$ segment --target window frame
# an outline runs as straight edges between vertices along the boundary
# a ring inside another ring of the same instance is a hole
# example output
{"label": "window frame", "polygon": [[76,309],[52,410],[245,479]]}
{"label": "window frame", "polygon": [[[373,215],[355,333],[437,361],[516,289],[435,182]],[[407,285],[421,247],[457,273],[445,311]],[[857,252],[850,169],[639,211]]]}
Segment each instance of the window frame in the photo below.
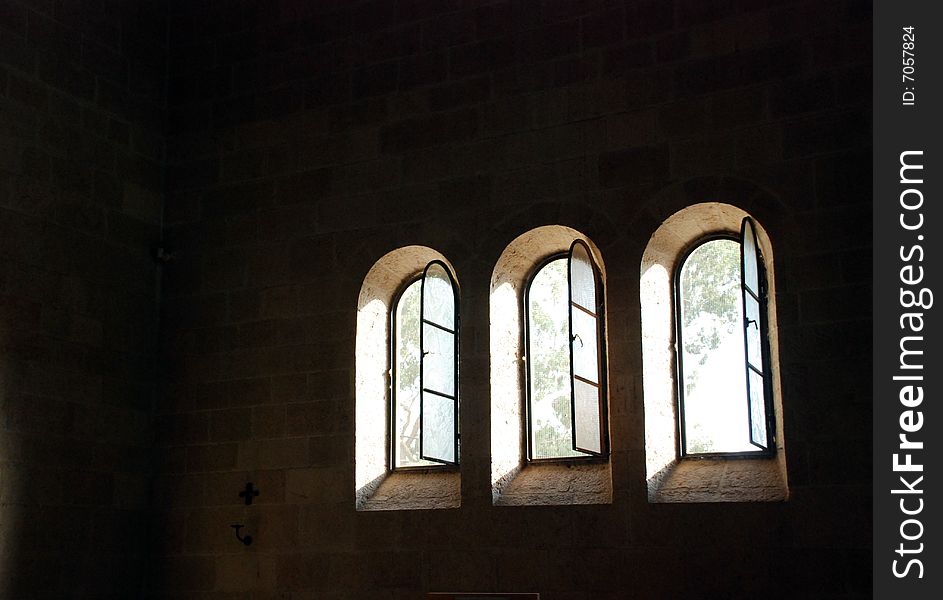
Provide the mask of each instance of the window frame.
{"label": "window frame", "polygon": [[[709,233],[698,238],[683,250],[676,264],[671,278],[673,315],[675,338],[675,378],[677,417],[676,421],[679,459],[735,459],[774,458],[776,454],[775,420],[773,412],[771,377],[764,377],[764,392],[769,448],[732,452],[687,452],[684,401],[683,328],[681,317],[681,272],[690,255],[705,244],[713,241],[726,240],[737,242],[739,248],[738,269],[740,273],[740,284],[736,287],[742,312],[742,324],[745,323],[745,309],[743,305],[743,234],[724,230]],[[766,264],[758,244],[756,244],[759,283],[761,291],[759,300],[761,321],[760,338],[764,371],[768,373],[771,366],[768,329],[768,289],[766,283]],[[752,420],[749,402],[749,387],[747,387],[747,403],[748,427]],[[744,365],[745,377],[749,377],[746,350],[744,346]],[[744,338],[747,333],[743,325]],[[750,218],[744,217],[743,223]]]}
{"label": "window frame", "polygon": [[[772,362],[769,335],[769,315],[768,311],[769,291],[766,265],[757,235],[756,224],[752,218],[748,216],[741,220],[740,237],[741,299],[743,303],[744,327],[744,360],[746,372],[746,386],[748,405],[748,422],[750,426],[749,441],[757,446],[762,453],[771,454],[775,453],[777,443],[772,384]],[[750,373],[751,369],[761,376],[763,384],[763,400],[767,446],[765,449],[753,440],[753,415],[750,400],[751,394]],[[759,322],[757,326],[760,346],[761,373],[750,363],[747,312],[747,293],[757,301]],[[757,274],[757,289],[756,293],[749,289],[746,279],[746,259],[744,242],[747,227],[750,231]]]}
{"label": "window frame", "polygon": [[[460,322],[458,286],[450,268],[441,259],[435,259],[428,262],[421,271],[405,280],[394,293],[389,312],[390,333],[389,340],[390,373],[389,388],[390,399],[389,406],[389,425],[387,430],[390,437],[388,470],[401,472],[456,471],[460,469],[459,388],[459,344]],[[397,451],[398,441],[396,433],[397,419],[397,369],[398,363],[396,317],[400,301],[407,290],[416,283],[420,284],[419,347],[422,353],[424,300],[423,291],[425,277],[430,267],[435,264],[441,266],[448,276],[453,295],[454,332],[454,358],[453,362],[455,391],[454,430],[454,462],[436,461],[422,456],[423,409],[422,401],[423,385],[423,364],[422,355],[419,356],[419,394],[420,412],[419,423],[420,459],[435,464],[397,466]]]}
{"label": "window frame", "polygon": [[[571,244],[568,250],[550,254],[535,263],[525,278],[524,290],[521,295],[523,314],[521,331],[525,356],[523,363],[524,404],[522,412],[524,423],[524,462],[539,464],[557,463],[566,464],[603,463],[608,462],[610,452],[608,402],[608,376],[605,336],[606,328],[604,290],[600,272],[589,246],[585,241],[577,238]],[[534,458],[532,436],[531,347],[529,299],[532,285],[538,274],[551,263],[561,259],[567,261],[567,313],[568,327],[572,333],[572,287],[570,283],[570,265],[573,249],[577,243],[585,245],[592,267],[596,291],[597,349],[601,401],[600,418],[602,453],[596,454],[575,449],[576,430],[573,426],[575,408],[572,345],[572,337],[568,342],[570,361],[568,376],[568,386],[570,390],[571,424],[571,446],[575,451],[582,452],[583,456]]]}

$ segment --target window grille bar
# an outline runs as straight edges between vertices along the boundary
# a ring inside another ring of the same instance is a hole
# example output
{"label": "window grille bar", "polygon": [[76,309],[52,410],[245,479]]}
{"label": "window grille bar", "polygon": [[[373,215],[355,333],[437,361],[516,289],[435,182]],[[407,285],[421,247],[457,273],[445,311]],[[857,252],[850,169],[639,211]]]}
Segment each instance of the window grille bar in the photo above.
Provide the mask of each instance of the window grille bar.
{"label": "window grille bar", "polygon": [[598,314],[584,307],[577,303],[571,301],[570,304],[571,307],[579,310],[591,317],[598,318]]}
{"label": "window grille bar", "polygon": [[442,325],[432,321],[426,319],[422,319],[422,323],[435,327],[447,333],[454,335],[456,334],[456,331],[448,328]]}
{"label": "window grille bar", "polygon": [[444,393],[431,389],[426,388],[422,388],[422,392],[430,393],[440,397],[453,400],[457,399],[457,395],[452,395]]}
{"label": "window grille bar", "polygon": [[574,375],[573,377],[577,380],[592,386],[597,387],[601,387],[600,384],[589,380],[579,375]]}

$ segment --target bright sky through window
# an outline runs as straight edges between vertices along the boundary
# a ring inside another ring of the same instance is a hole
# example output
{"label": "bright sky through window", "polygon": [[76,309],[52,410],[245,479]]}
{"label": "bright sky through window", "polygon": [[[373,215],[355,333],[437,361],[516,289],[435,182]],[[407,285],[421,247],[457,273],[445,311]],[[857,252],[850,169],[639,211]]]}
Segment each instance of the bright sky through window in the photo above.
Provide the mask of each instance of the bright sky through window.
{"label": "bright sky through window", "polygon": [[572,434],[569,332],[569,310],[567,261],[565,257],[548,262],[533,278],[528,295],[528,332],[529,350],[528,359],[530,395],[530,440],[533,459],[577,457],[586,455],[573,449]]}
{"label": "bright sky through window", "polygon": [[681,360],[684,434],[687,453],[727,453],[756,451],[749,438],[748,406],[744,365],[744,337],[739,242],[728,239],[715,239],[703,243],[688,255],[682,267],[679,279],[681,334]]}
{"label": "bright sky through window", "polygon": [[421,290],[421,280],[416,280],[404,290],[396,306],[395,325],[395,399],[396,403],[395,412],[396,422],[394,431],[396,467],[432,466],[437,463],[420,459],[420,403],[419,330]]}

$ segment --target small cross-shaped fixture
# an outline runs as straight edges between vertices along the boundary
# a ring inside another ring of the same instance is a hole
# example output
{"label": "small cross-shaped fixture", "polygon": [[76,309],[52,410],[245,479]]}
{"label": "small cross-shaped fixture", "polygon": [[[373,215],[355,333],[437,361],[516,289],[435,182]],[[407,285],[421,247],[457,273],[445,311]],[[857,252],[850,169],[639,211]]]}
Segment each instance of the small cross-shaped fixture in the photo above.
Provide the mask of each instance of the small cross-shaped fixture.
{"label": "small cross-shaped fixture", "polygon": [[252,504],[253,498],[259,496],[259,491],[254,488],[253,483],[250,482],[246,484],[245,489],[238,494],[240,497],[245,499],[245,503],[247,506]]}

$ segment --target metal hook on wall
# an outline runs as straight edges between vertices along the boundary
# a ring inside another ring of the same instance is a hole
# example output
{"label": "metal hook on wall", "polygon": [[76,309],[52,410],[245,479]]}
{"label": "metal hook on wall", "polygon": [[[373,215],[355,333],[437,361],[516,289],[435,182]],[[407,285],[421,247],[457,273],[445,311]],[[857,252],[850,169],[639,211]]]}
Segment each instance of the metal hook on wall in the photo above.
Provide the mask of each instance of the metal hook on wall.
{"label": "metal hook on wall", "polygon": [[235,530],[236,538],[245,545],[247,546],[252,544],[253,539],[251,535],[241,536],[239,530],[245,526],[241,524],[234,524],[230,526]]}

